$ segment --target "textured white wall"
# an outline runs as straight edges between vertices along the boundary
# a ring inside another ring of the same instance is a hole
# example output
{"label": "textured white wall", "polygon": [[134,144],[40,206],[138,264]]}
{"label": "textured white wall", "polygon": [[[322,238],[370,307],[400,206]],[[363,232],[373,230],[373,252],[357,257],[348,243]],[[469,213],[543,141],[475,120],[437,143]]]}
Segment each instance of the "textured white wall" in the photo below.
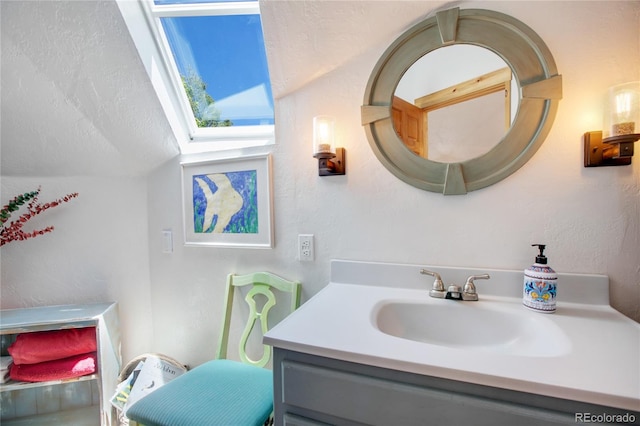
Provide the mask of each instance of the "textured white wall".
{"label": "textured white wall", "polygon": [[18,194],[34,190],[40,185],[42,189],[39,199],[42,204],[72,192],[78,192],[79,196],[71,201],[43,212],[25,225],[24,230],[40,229],[52,224],[55,228],[53,232],[26,241],[9,243],[1,248],[1,305],[3,309],[48,305],[118,301],[122,336],[122,354],[125,362],[150,348],[152,333],[152,321],[149,297],[149,280],[147,185],[145,178],[80,178],[76,177],[54,178],[10,177],[2,176],[2,202]]}
{"label": "textured white wall", "polygon": [[[563,272],[608,274],[611,279],[611,297],[614,307],[640,321],[640,160],[627,167],[583,169],[581,133],[602,127],[602,98],[609,85],[639,78],[640,72],[639,3],[635,2],[475,2],[460,7],[484,7],[510,14],[532,27],[545,41],[553,53],[564,82],[564,96],[553,128],[541,149],[524,167],[507,179],[491,187],[462,196],[447,197],[413,188],[396,179],[374,157],[360,123],[360,107],[367,79],[378,57],[392,40],[276,100],[277,146],[273,149],[275,233],[276,247],[272,250],[182,248],[180,170],[177,160],[160,167],[149,180],[150,261],[155,334],[153,350],[171,354],[188,363],[199,363],[214,355],[226,273],[245,273],[264,269],[302,281],[305,300],[327,285],[330,259],[335,258],[494,268],[523,269],[532,263],[536,254],[531,243],[546,242],[551,266]],[[316,161],[310,155],[312,116],[329,113],[337,116],[338,145],[347,148],[347,176],[318,178]],[[295,261],[297,234],[310,233],[316,236],[316,259],[312,264]],[[173,229],[176,245],[174,254],[161,254],[161,229]]]}
{"label": "textured white wall", "polygon": [[34,0],[26,2],[4,1],[0,3],[2,111],[2,174],[26,176],[84,176],[143,175],[173,156],[178,155],[179,151],[166,119],[158,120],[162,109],[144,71],[115,1]]}

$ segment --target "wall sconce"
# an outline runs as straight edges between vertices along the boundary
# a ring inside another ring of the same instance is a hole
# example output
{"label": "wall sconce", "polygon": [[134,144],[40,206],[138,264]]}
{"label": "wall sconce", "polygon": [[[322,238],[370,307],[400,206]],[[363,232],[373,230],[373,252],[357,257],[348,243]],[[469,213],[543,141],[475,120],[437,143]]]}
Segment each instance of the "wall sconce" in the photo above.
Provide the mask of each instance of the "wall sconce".
{"label": "wall sconce", "polygon": [[608,101],[605,109],[604,126],[604,131],[594,131],[585,133],[583,138],[584,142],[584,167],[590,167],[630,165],[634,151],[634,142],[640,140],[640,80],[611,87],[608,92]]}
{"label": "wall sconce", "polygon": [[313,122],[313,157],[318,158],[319,170],[319,176],[345,175],[345,148],[335,148],[335,117],[331,116],[323,115],[314,117]]}

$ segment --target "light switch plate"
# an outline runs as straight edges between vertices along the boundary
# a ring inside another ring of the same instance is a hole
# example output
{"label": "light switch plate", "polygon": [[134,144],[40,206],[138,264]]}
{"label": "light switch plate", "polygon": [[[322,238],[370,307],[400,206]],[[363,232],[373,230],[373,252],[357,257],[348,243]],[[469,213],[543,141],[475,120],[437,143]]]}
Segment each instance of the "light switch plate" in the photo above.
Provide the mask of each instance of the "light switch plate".
{"label": "light switch plate", "polygon": [[170,230],[163,230],[162,233],[162,252],[165,253],[171,253],[173,252],[173,248],[172,231]]}

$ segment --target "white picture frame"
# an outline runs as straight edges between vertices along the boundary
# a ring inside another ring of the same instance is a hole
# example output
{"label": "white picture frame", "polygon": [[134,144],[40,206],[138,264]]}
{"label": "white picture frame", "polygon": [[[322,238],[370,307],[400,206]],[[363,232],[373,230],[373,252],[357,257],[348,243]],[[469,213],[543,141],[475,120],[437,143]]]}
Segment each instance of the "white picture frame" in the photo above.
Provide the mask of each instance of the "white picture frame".
{"label": "white picture frame", "polygon": [[224,159],[182,163],[183,218],[185,242],[186,246],[231,247],[244,248],[273,248],[272,192],[271,173],[271,155],[265,154]]}

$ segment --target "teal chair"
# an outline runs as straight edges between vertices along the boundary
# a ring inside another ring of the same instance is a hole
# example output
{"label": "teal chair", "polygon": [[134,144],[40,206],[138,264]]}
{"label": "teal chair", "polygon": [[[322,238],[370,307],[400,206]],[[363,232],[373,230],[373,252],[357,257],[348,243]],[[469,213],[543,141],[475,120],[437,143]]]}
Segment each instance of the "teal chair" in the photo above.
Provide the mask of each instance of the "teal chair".
{"label": "teal chair", "polygon": [[[228,274],[225,298],[225,310],[216,359],[202,364],[168,383],[131,406],[126,413],[129,419],[145,426],[213,426],[217,425],[232,426],[259,426],[269,422],[273,411],[273,383],[272,372],[264,367],[270,361],[272,348],[264,344],[261,358],[256,360],[250,358],[245,351],[249,336],[256,323],[260,322],[262,335],[268,330],[268,312],[276,303],[276,297],[272,288],[290,294],[290,311],[293,312],[299,305],[301,286],[300,282],[292,282],[266,272],[244,275]],[[239,355],[241,362],[226,359],[232,308],[235,287],[251,286],[245,298],[249,306],[249,317],[240,340]],[[266,300],[259,311],[256,296]]]}

